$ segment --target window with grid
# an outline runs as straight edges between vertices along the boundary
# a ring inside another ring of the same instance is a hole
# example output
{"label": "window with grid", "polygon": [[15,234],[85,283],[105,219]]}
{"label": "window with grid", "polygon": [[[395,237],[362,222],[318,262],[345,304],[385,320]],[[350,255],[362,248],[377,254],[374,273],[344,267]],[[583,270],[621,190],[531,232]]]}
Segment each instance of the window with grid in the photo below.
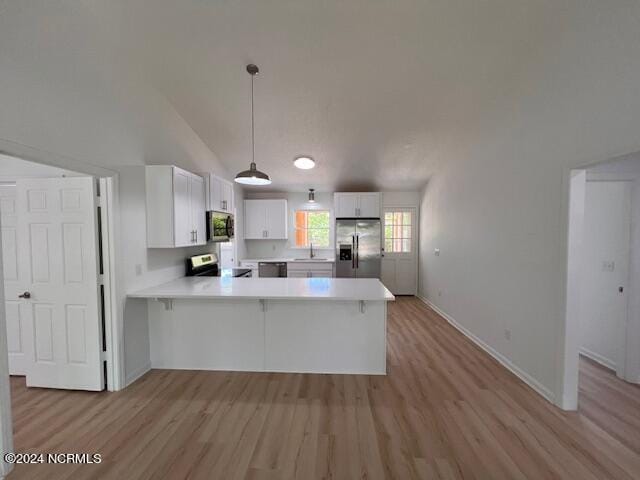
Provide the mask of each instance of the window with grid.
{"label": "window with grid", "polygon": [[295,212],[295,247],[309,247],[311,243],[315,247],[322,248],[326,248],[330,247],[330,215],[329,211],[299,210]]}
{"label": "window with grid", "polygon": [[385,252],[390,253],[411,253],[412,243],[412,216],[411,212],[405,211],[394,211],[392,212],[385,212],[384,219],[384,224]]}

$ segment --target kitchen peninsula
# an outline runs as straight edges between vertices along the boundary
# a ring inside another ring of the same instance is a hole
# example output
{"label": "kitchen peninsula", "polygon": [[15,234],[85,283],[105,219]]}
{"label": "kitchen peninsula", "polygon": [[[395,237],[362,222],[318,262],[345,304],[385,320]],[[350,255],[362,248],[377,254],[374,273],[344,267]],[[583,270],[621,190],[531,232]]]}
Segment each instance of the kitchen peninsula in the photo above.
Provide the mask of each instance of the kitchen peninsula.
{"label": "kitchen peninsula", "polygon": [[315,278],[274,278],[186,277],[130,294],[131,298],[148,299],[148,314],[152,368],[284,372],[363,374],[386,374],[386,329],[387,303],[395,298],[378,279]]}

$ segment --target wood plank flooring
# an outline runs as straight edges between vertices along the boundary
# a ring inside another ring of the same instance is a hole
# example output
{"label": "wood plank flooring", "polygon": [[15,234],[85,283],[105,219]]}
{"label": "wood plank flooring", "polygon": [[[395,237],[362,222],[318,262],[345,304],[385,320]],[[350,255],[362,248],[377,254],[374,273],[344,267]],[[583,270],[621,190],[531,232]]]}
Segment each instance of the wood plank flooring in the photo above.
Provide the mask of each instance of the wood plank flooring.
{"label": "wood plank flooring", "polygon": [[616,379],[611,373],[587,360],[581,361],[580,412],[565,413],[546,402],[417,299],[400,297],[388,310],[388,376],[360,376],[242,373],[153,370],[127,389],[114,393],[69,392],[26,388],[22,378],[12,378],[15,444],[17,452],[100,452],[104,458],[100,465],[18,465],[8,479],[254,479],[323,478],[327,479],[384,478],[407,479],[635,479],[640,478],[640,389]]}

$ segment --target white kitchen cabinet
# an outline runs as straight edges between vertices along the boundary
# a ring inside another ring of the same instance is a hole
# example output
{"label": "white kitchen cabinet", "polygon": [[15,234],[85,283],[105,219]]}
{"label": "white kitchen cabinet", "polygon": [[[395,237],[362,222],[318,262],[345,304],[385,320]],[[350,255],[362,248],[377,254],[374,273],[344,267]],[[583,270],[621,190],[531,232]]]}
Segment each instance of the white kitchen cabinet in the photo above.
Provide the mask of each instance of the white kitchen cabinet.
{"label": "white kitchen cabinet", "polygon": [[333,273],[332,269],[328,270],[319,270],[315,269],[308,272],[310,278],[331,278],[333,277]]}
{"label": "white kitchen cabinet", "polygon": [[358,211],[358,216],[365,218],[380,218],[381,204],[381,194],[377,192],[372,192],[370,193],[360,193],[358,198],[359,202]]}
{"label": "white kitchen cabinet", "polygon": [[171,248],[206,244],[206,214],[205,181],[200,176],[174,166],[157,165],[145,167],[147,234],[147,248]]}
{"label": "white kitchen cabinet", "polygon": [[336,218],[379,218],[381,209],[381,194],[378,192],[340,192],[334,194],[334,209]]}
{"label": "white kitchen cabinet", "polygon": [[359,193],[334,193],[334,200],[335,218],[351,218],[357,216],[358,200]]}
{"label": "white kitchen cabinet", "polygon": [[206,198],[207,210],[220,212],[233,213],[234,200],[234,191],[232,182],[226,180],[213,174],[208,174],[206,177]]}
{"label": "white kitchen cabinet", "polygon": [[287,277],[292,278],[308,278],[309,276],[309,272],[307,271],[288,271],[287,273]]}
{"label": "white kitchen cabinet", "polygon": [[333,263],[331,262],[324,263],[314,262],[304,262],[296,261],[296,262],[287,262],[287,276],[293,278],[330,278],[334,276],[333,269]]}
{"label": "white kitchen cabinet", "polygon": [[258,200],[244,200],[244,209],[245,213],[244,218],[245,223],[244,228],[244,239],[288,239],[287,219],[288,215],[286,199],[260,199]]}

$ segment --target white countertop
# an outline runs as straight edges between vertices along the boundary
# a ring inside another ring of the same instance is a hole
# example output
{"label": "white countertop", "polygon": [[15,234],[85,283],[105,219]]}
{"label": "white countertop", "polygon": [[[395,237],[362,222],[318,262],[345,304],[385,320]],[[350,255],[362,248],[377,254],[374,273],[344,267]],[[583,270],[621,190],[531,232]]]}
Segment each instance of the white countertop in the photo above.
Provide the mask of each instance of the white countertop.
{"label": "white countertop", "polygon": [[128,294],[132,298],[204,299],[276,299],[299,300],[334,300],[393,301],[396,297],[377,279],[317,278],[243,278],[197,277],[184,277],[167,283]]}
{"label": "white countertop", "polygon": [[332,263],[336,262],[334,258],[316,258],[312,259],[308,258],[302,258],[286,257],[284,258],[269,258],[247,259],[242,259],[241,262],[252,262],[256,263],[263,262],[271,262],[304,263],[306,262],[311,263]]}

